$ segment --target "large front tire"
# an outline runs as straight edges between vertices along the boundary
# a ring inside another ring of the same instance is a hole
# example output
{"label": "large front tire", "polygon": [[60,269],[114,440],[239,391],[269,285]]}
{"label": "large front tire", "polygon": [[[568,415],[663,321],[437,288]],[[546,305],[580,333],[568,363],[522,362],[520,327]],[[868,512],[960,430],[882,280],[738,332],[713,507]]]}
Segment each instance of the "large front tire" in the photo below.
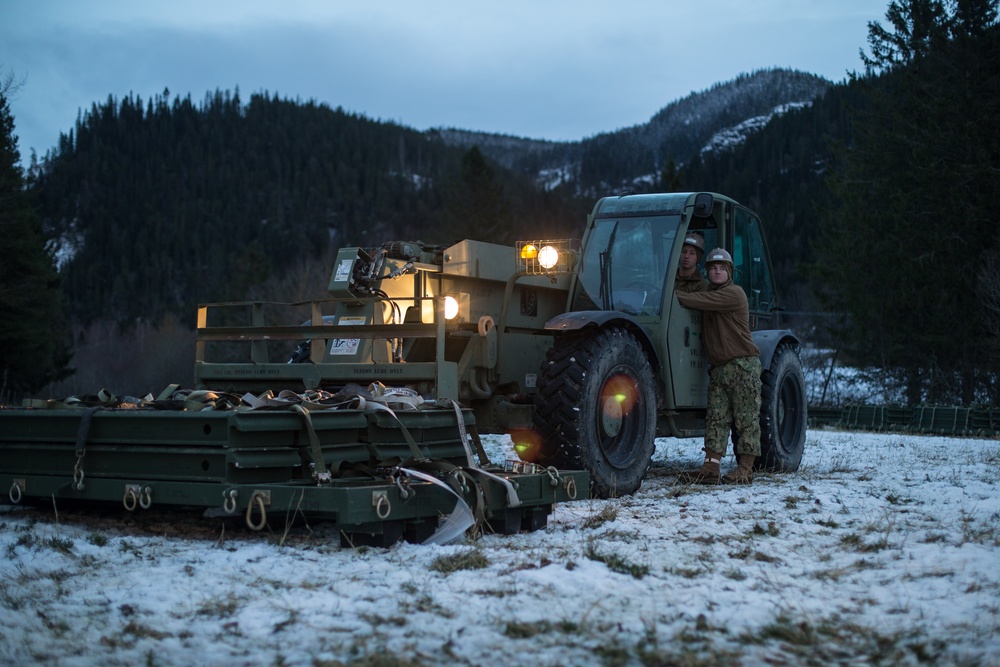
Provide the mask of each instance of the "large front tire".
{"label": "large front tire", "polygon": [[592,495],[604,498],[630,494],[638,489],[650,465],[653,452],[656,420],[656,394],[653,370],[641,345],[633,335],[620,328],[607,328],[594,333],[568,336],[559,340],[549,351],[540,373],[535,401],[534,423],[541,440],[536,449],[523,457],[543,464],[572,469],[584,469],[590,473]]}
{"label": "large front tire", "polygon": [[807,424],[807,405],[804,378],[799,357],[793,345],[783,343],[775,352],[769,369],[764,370],[761,377],[762,382],[761,427],[761,456],[757,459],[755,468],[767,471],[796,471],[799,467],[804,450]]}

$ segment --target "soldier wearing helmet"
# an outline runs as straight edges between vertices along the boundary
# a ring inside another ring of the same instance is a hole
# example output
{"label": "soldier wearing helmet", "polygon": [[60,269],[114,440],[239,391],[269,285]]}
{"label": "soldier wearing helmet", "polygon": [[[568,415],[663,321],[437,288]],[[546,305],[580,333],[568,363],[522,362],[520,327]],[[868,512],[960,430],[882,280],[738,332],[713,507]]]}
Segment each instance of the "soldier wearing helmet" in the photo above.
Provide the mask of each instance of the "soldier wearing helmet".
{"label": "soldier wearing helmet", "polygon": [[[749,327],[748,301],[743,289],[733,282],[734,266],[731,255],[725,249],[717,248],[708,253],[705,259],[709,285],[706,291],[694,293],[679,292],[676,297],[682,306],[702,310],[702,335],[706,354],[710,363],[708,398],[704,447],[705,461],[699,470],[682,475],[682,481],[711,484],[728,483],[751,484],[755,459],[760,453],[761,364],[759,358],[760,351],[753,341]],[[731,425],[736,442],[737,468],[723,478],[720,474],[721,460],[726,453]]]}
{"label": "soldier wearing helmet", "polygon": [[704,253],[704,240],[701,234],[696,232],[689,232],[685,237],[682,245],[680,258],[675,283],[675,289],[679,292],[701,292],[708,289],[709,284],[698,270],[698,265]]}

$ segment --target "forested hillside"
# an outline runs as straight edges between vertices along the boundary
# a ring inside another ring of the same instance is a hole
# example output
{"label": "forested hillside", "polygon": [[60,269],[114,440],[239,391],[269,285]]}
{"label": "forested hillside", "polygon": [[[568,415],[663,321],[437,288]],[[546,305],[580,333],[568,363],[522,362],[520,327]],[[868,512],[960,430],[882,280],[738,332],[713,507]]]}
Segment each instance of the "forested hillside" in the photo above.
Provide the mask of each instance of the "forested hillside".
{"label": "forested hillside", "polygon": [[658,185],[660,175],[672,162],[682,164],[690,162],[720,129],[733,127],[748,119],[768,114],[778,107],[793,103],[809,103],[829,87],[830,82],[810,74],[785,70],[767,70],[741,76],[731,82],[716,85],[703,92],[691,95],[659,112],[647,124],[595,137],[584,142],[579,181],[583,192],[594,193],[606,188],[627,186],[636,187],[643,182],[653,186]]}
{"label": "forested hillside", "polygon": [[[46,232],[57,240],[63,284],[75,320],[159,321],[169,313],[191,322],[198,302],[245,298],[249,290],[338,245],[377,245],[384,241],[410,238],[442,243],[463,236],[502,241],[514,233],[545,223],[559,228],[580,217],[572,200],[535,188],[527,178],[492,168],[477,151],[453,149],[414,130],[319,105],[254,94],[246,104],[238,94],[215,92],[196,106],[189,97],[172,99],[167,92],[147,102],[132,97],[95,104],[34,176]],[[498,195],[491,201],[481,195],[488,190]]]}
{"label": "forested hillside", "polygon": [[829,203],[830,195],[827,180],[839,148],[851,144],[851,116],[862,109],[865,102],[856,85],[840,84],[829,88],[809,105],[787,111],[755,131],[746,134],[743,143],[730,149],[717,149],[702,153],[679,169],[673,178],[673,187],[681,190],[717,189],[730,195],[759,213],[764,221],[773,264],[785,306],[796,311],[814,311],[818,306],[810,289],[805,269],[813,260],[813,242],[818,232],[821,213]]}
{"label": "forested hillside", "polygon": [[[374,245],[392,239],[416,239],[442,243],[465,237],[509,243],[523,232],[578,236],[593,199],[625,188],[661,190],[659,174],[676,154],[684,163],[697,159],[698,151],[716,132],[787,103],[811,99],[829,84],[811,75],[775,70],[745,76],[669,105],[647,124],[573,143],[543,142],[441,130],[425,133],[321,105],[256,94],[245,103],[237,93],[215,91],[196,104],[188,97],[170,97],[169,90],[149,101],[131,97],[94,104],[33,175],[46,233],[56,240],[61,275],[72,318],[81,324],[104,319],[123,324],[146,321],[157,324],[168,314],[190,324],[198,302],[242,299],[306,261],[343,244]],[[698,187],[727,191],[707,180]],[[544,178],[559,173],[559,185]]]}

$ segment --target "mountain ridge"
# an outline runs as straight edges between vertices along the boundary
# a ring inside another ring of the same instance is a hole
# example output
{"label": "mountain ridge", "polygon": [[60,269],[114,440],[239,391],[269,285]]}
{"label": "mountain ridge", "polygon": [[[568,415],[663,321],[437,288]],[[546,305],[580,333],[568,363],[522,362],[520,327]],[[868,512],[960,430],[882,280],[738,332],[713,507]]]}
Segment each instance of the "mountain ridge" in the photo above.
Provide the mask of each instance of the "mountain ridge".
{"label": "mountain ridge", "polygon": [[[628,186],[637,179],[648,180],[650,174],[660,173],[672,159],[679,168],[707,150],[719,150],[758,129],[785,110],[810,104],[834,84],[815,74],[784,68],[771,68],[740,75],[669,103],[644,123],[597,134],[575,141],[555,141],[452,128],[433,128],[426,133],[449,145],[467,149],[475,146],[487,157],[503,167],[531,176],[540,184],[552,183],[552,173],[567,175],[578,182],[578,194],[591,197],[599,191]],[[600,175],[595,163],[607,162],[609,158],[616,166],[614,175]],[[722,142],[721,136],[729,136],[729,142]]]}

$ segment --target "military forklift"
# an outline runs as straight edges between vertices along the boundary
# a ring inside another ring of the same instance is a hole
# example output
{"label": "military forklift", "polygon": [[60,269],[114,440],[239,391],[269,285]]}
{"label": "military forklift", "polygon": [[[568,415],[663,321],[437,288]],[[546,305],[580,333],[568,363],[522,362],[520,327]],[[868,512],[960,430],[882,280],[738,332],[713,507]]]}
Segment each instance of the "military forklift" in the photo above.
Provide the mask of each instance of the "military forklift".
{"label": "military forklift", "polygon": [[[520,458],[530,463],[589,471],[592,494],[602,497],[636,492],[650,465],[656,437],[690,438],[704,434],[709,366],[702,350],[699,312],[681,307],[672,291],[682,240],[689,231],[702,233],[707,247],[723,247],[733,255],[736,282],[747,293],[753,337],[760,350],[763,370],[760,469],[796,471],[803,453],[807,420],[806,395],[796,334],[777,325],[780,309],[760,218],[746,207],[720,194],[702,192],[609,196],[596,202],[581,239],[539,239],[520,241],[513,248],[470,240],[443,247],[415,242],[391,242],[375,248],[350,247],[339,250],[329,285],[333,313],[322,310],[328,304],[314,303],[311,320],[291,335],[309,334],[288,364],[266,360],[262,342],[251,363],[211,363],[204,354],[208,341],[247,341],[261,332],[209,327],[209,305],[200,314],[196,379],[201,386],[243,389],[341,387],[350,382],[406,387],[427,399],[450,398],[473,410],[479,433],[509,433]],[[264,322],[258,310],[256,327]]]}

